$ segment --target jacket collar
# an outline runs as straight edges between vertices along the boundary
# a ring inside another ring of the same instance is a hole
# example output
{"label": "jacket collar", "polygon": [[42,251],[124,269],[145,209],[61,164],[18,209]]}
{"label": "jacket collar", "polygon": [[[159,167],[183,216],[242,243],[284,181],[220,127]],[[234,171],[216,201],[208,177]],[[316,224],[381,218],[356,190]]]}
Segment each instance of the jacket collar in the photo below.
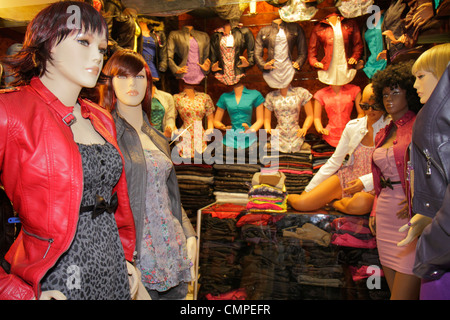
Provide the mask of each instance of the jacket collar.
{"label": "jacket collar", "polygon": [[[148,118],[143,110],[143,124],[141,130],[149,136],[149,137],[159,150],[163,152],[170,159],[170,151],[168,147],[166,138],[150,125]],[[120,140],[124,133],[126,128],[130,129],[135,130],[120,114],[117,110],[117,107],[111,112],[115,122],[117,135],[117,140]]]}
{"label": "jacket collar", "polygon": [[409,110],[401,117],[401,118],[395,121],[393,121],[397,127],[401,127],[401,126],[405,125],[415,118],[416,115],[413,111]]}
{"label": "jacket collar", "polygon": [[[73,115],[73,106],[67,106],[62,103],[42,82],[38,77],[33,77],[30,82],[30,86],[41,98],[48,106],[58,113],[62,120],[66,125],[70,125],[75,118]],[[90,110],[85,102],[81,98],[77,98],[81,108],[81,113],[84,118],[86,118],[89,116]]]}
{"label": "jacket collar", "polygon": [[319,22],[321,23],[325,23],[323,24],[331,25],[328,20],[331,16],[337,16],[341,19],[338,19],[342,22],[344,19],[344,17],[336,13],[332,13],[328,15]]}

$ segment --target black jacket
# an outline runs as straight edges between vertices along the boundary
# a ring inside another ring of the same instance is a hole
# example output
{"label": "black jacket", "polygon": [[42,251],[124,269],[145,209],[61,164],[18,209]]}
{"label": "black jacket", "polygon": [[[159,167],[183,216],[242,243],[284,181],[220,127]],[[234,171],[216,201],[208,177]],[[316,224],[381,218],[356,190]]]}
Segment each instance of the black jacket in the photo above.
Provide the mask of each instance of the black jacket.
{"label": "black jacket", "polygon": [[411,160],[414,170],[414,195],[412,201],[413,212],[433,218],[432,223],[424,229],[417,245],[414,273],[423,278],[432,279],[438,278],[444,273],[450,271],[450,189],[449,185],[450,173],[450,66],[448,66],[435,89],[427,102],[417,115],[413,130],[411,153]]}
{"label": "black jacket", "polygon": [[[231,30],[234,40],[235,53],[235,57],[234,70],[236,75],[239,75],[243,73],[249,68],[253,66],[255,62],[254,59],[254,52],[255,42],[254,37],[251,31],[246,27],[236,27]],[[211,46],[210,57],[211,65],[218,61],[219,62],[219,66],[222,70],[216,71],[222,74],[224,69],[222,56],[220,53],[220,42],[224,33],[217,31],[212,34],[211,39]],[[247,59],[250,65],[246,68],[240,68],[237,66],[241,63],[239,57],[243,55],[246,50],[247,52]]]}
{"label": "black jacket", "polygon": [[[255,60],[258,67],[264,72],[270,71],[263,68],[266,63],[274,58],[275,50],[275,39],[279,29],[278,24],[272,22],[271,26],[266,26],[260,29],[255,40]],[[298,23],[287,23],[283,21],[280,25],[285,31],[289,48],[289,56],[293,62],[297,62],[301,69],[307,57],[307,46],[304,31]],[[293,52],[295,47],[297,47],[297,59],[293,59]],[[264,62],[264,48],[267,48],[267,60]]]}

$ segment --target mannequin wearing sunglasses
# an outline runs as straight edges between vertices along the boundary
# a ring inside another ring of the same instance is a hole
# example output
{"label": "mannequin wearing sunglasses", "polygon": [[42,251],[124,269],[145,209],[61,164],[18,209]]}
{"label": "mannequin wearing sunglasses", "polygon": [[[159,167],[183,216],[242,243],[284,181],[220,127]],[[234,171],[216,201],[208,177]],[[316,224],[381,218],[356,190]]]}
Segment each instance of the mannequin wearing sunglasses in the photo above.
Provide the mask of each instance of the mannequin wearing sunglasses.
{"label": "mannequin wearing sunglasses", "polygon": [[[377,132],[388,124],[390,120],[383,108],[376,104],[371,84],[364,89],[360,107],[364,110],[365,116],[349,121],[344,130],[334,153],[315,175],[301,195],[292,194],[288,197],[288,201],[293,208],[300,211],[307,211],[316,210],[335,200],[332,206],[342,212],[354,215],[362,215],[370,212],[373,204],[373,179],[370,171],[371,157],[374,146],[374,138]],[[346,155],[350,156],[346,164],[342,166]]]}

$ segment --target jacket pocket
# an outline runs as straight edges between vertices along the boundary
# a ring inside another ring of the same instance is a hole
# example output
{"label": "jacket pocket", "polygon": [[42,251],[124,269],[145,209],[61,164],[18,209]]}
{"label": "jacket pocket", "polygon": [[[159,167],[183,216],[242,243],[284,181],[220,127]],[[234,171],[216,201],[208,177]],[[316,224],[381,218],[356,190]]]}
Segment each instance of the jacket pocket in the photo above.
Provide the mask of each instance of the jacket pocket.
{"label": "jacket pocket", "polygon": [[45,252],[43,257],[41,258],[44,259],[46,257],[50,249],[52,244],[54,241],[54,239],[50,238],[45,238],[34,234],[27,231],[22,227],[23,232],[27,235],[31,237],[33,237],[39,240],[48,242],[48,246],[46,251]]}

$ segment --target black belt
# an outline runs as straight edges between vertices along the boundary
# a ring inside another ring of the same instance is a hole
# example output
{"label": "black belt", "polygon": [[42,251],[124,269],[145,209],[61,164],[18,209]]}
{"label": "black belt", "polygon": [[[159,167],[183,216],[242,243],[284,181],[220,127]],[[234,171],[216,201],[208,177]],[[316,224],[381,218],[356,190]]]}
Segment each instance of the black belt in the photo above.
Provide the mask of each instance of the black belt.
{"label": "black belt", "polygon": [[98,195],[96,195],[96,203],[93,205],[88,206],[84,206],[80,208],[80,213],[87,212],[91,212],[92,210],[92,219],[94,219],[98,216],[105,212],[105,211],[110,214],[115,212],[117,208],[118,204],[117,193],[114,193],[112,197],[111,198],[109,205],[104,198]]}
{"label": "black belt", "polygon": [[401,181],[391,181],[390,178],[386,179],[384,177],[380,177],[380,180],[381,188],[384,188],[388,187],[393,190],[393,186],[391,185],[397,184],[401,184]]}

